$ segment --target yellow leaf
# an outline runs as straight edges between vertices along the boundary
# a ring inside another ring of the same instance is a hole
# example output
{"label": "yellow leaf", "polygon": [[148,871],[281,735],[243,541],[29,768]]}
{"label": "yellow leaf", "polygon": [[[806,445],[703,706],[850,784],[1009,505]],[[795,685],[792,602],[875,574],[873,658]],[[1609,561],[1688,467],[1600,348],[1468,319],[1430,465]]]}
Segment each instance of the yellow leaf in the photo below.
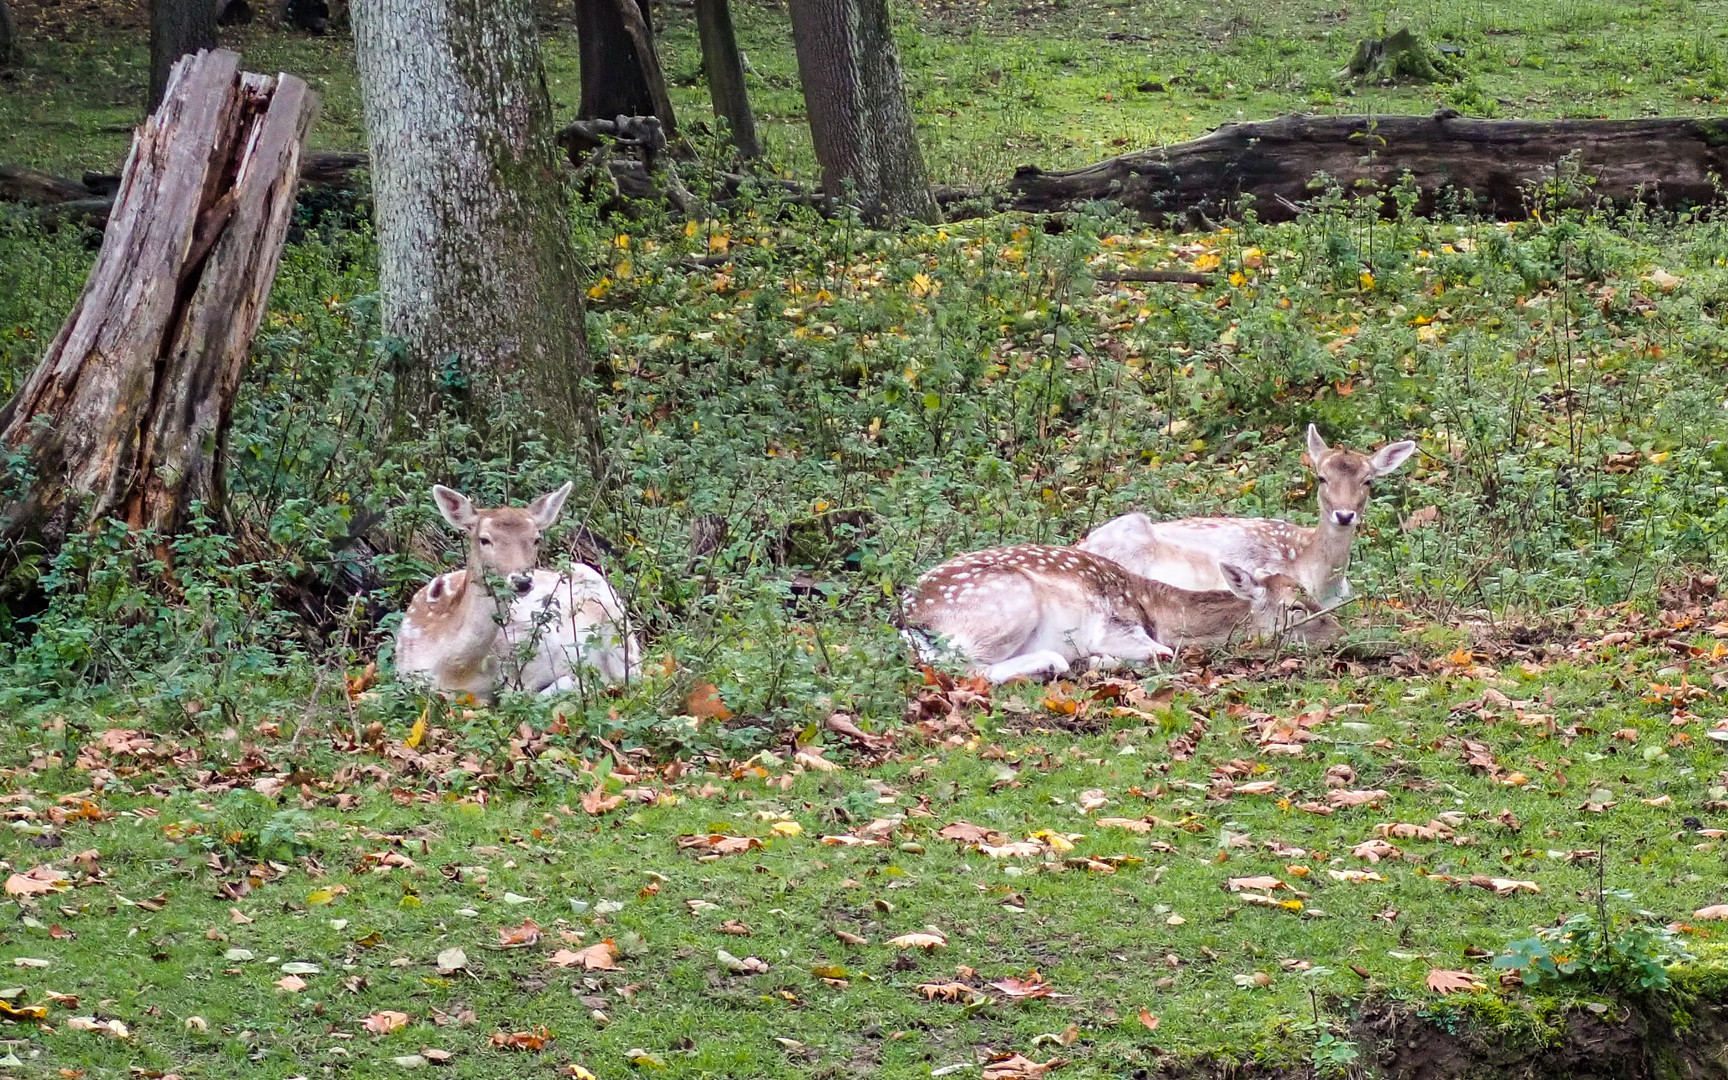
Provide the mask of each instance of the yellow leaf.
{"label": "yellow leaf", "polygon": [[336,897],[348,891],[346,887],[340,884],[316,890],[306,896],[306,904],[313,906],[328,905],[334,901]]}
{"label": "yellow leaf", "polygon": [[1233,271],[1229,278],[1230,284],[1234,287],[1240,287],[1245,284],[1247,280],[1244,274],[1240,271]]}
{"label": "yellow leaf", "polygon": [[1074,849],[1074,845],[1065,835],[1048,830],[1038,830],[1031,834],[1032,838],[1043,841],[1058,853],[1065,853]]}
{"label": "yellow leaf", "polygon": [[797,836],[803,831],[800,823],[793,821],[781,821],[773,824],[771,828],[774,833],[784,836]]}
{"label": "yellow leaf", "polygon": [[608,277],[602,277],[599,282],[589,288],[586,292],[591,299],[598,299],[605,295],[610,288],[612,280]]}
{"label": "yellow leaf", "polygon": [[1222,264],[1222,259],[1218,254],[1209,252],[1196,258],[1193,265],[1196,271],[1209,271],[1217,269]]}
{"label": "yellow leaf", "polygon": [[408,748],[416,749],[422,744],[428,732],[428,721],[430,709],[429,704],[422,712],[413,725],[409,734],[404,743]]}
{"label": "yellow leaf", "polygon": [[1372,290],[1376,287],[1376,282],[1373,274],[1367,270],[1362,270],[1359,275],[1359,285],[1364,290]]}

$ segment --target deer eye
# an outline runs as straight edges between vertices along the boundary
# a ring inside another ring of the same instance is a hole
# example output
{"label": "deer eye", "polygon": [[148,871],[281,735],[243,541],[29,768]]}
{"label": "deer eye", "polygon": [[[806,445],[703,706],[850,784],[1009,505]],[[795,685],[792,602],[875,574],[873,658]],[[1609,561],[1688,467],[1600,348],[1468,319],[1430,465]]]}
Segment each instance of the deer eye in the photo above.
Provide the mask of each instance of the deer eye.
{"label": "deer eye", "polygon": [[482,537],[478,540],[482,546],[492,546],[492,540],[487,537]]}

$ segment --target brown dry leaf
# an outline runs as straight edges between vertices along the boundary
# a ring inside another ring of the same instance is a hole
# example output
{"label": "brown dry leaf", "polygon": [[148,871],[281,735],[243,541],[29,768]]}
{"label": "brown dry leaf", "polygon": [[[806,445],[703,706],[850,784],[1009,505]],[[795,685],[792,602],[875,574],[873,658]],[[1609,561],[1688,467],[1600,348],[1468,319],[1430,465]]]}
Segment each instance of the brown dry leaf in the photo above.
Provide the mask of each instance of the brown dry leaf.
{"label": "brown dry leaf", "polygon": [[1154,827],[1152,823],[1143,819],[1136,819],[1113,817],[1105,817],[1094,820],[1096,826],[1110,828],[1122,828],[1141,835],[1150,833]]}
{"label": "brown dry leaf", "polygon": [[685,702],[687,714],[702,720],[710,719],[723,721],[731,718],[733,714],[722,698],[717,687],[712,682],[700,682],[692,689]]}
{"label": "brown dry leaf", "polygon": [[735,919],[728,919],[721,923],[718,929],[719,933],[736,936],[751,936],[753,932],[747,924]]}
{"label": "brown dry leaf", "polygon": [[1327,801],[1332,807],[1341,808],[1374,804],[1390,798],[1390,793],[1383,789],[1355,790],[1338,789],[1327,792]]}
{"label": "brown dry leaf", "polygon": [[990,858],[1018,858],[1042,856],[1046,850],[1044,846],[1034,841],[1018,841],[999,846],[982,843],[977,846],[978,851]]}
{"label": "brown dry leaf", "polygon": [[840,835],[824,835],[819,838],[820,843],[832,846],[885,846],[887,841],[857,836],[850,834],[842,834]]}
{"label": "brown dry leaf", "polygon": [[945,826],[935,834],[940,838],[953,840],[974,844],[984,842],[992,835],[992,831],[963,821],[959,821]]}
{"label": "brown dry leaf", "polygon": [[823,757],[821,747],[807,746],[797,751],[793,756],[794,764],[808,770],[818,772],[833,772],[840,771],[842,766]]}
{"label": "brown dry leaf", "polygon": [[1397,859],[1401,857],[1402,853],[1400,849],[1384,840],[1376,838],[1362,842],[1351,849],[1352,856],[1375,863],[1385,859]]}
{"label": "brown dry leaf", "polygon": [[557,967],[580,967],[585,970],[619,970],[615,961],[618,954],[617,948],[611,939],[607,939],[581,950],[558,949],[547,961]]}
{"label": "brown dry leaf", "polygon": [[1053,996],[1053,991],[1043,980],[1039,972],[1033,970],[1026,979],[1011,977],[986,984],[991,988],[998,990],[1012,998],[1034,999]]}
{"label": "brown dry leaf", "polygon": [[1402,531],[1409,532],[1423,527],[1436,521],[1439,517],[1438,506],[1430,505],[1414,511],[1400,523]]}
{"label": "brown dry leaf", "polygon": [[1384,823],[1376,825],[1374,830],[1377,836],[1401,839],[1436,840],[1451,838],[1454,831],[1442,821],[1432,819],[1426,826],[1409,823]]}
{"label": "brown dry leaf", "polygon": [[1486,986],[1471,973],[1466,971],[1442,969],[1431,969],[1426,978],[1426,984],[1429,989],[1442,994],[1461,992],[1473,992],[1485,990]]}
{"label": "brown dry leaf", "polygon": [[1157,1031],[1160,1022],[1159,1017],[1150,1013],[1148,1009],[1142,1008],[1138,1014],[1139,1021],[1148,1031]]}
{"label": "brown dry leaf", "polygon": [[1100,789],[1089,789],[1080,793],[1077,801],[1082,814],[1088,814],[1092,811],[1101,807],[1109,801],[1104,791]]}
{"label": "brown dry leaf", "polygon": [[607,795],[602,784],[597,784],[594,788],[581,797],[580,803],[584,811],[591,815],[599,815],[610,811],[625,803],[625,798],[620,795]]}
{"label": "brown dry leaf", "polygon": [[1698,909],[1694,914],[1694,918],[1702,920],[1728,920],[1728,904],[1717,904]]}
{"label": "brown dry leaf", "polygon": [[1370,871],[1328,869],[1328,873],[1334,880],[1355,883],[1384,882],[1388,880],[1376,872]]}
{"label": "brown dry leaf", "polygon": [[835,937],[844,943],[852,945],[868,945],[868,939],[862,936],[840,929],[834,929]]}
{"label": "brown dry leaf", "polygon": [[956,982],[919,984],[915,989],[928,1000],[957,1001],[969,1000],[977,993],[969,986]]}
{"label": "brown dry leaf", "polygon": [[499,946],[509,948],[531,946],[540,940],[542,929],[531,919],[527,919],[519,926],[498,928]]}
{"label": "brown dry leaf", "polygon": [[14,896],[34,896],[62,890],[70,887],[70,882],[57,871],[45,865],[35,867],[24,873],[11,873],[5,883],[5,893]]}
{"label": "brown dry leaf", "polygon": [[377,662],[371,662],[357,675],[350,675],[345,677],[349,699],[356,699],[377,683]]}
{"label": "brown dry leaf", "polygon": [[288,992],[298,992],[304,990],[308,985],[306,981],[297,975],[287,975],[275,981],[275,985]]}
{"label": "brown dry leaf", "polygon": [[230,907],[230,920],[232,924],[239,925],[251,924],[256,921],[254,918],[247,916],[237,908]]}
{"label": "brown dry leaf", "polygon": [[938,933],[918,932],[901,935],[890,939],[889,943],[901,948],[922,948],[928,950],[946,946],[947,942],[946,937]]}
{"label": "brown dry leaf", "polygon": [[1278,782],[1274,780],[1262,780],[1235,784],[1232,790],[1234,794],[1245,795],[1254,795],[1269,794],[1277,790]]}
{"label": "brown dry leaf", "polygon": [[1470,884],[1492,890],[1496,895],[1507,896],[1521,892],[1540,893],[1541,889],[1536,882],[1478,875],[1469,879]]}
{"label": "brown dry leaf", "polygon": [[407,1013],[390,1010],[383,1010],[365,1018],[363,1025],[366,1031],[380,1035],[387,1034],[406,1026],[410,1019]]}
{"label": "brown dry leaf", "polygon": [[67,1029],[102,1033],[114,1038],[124,1039],[130,1036],[129,1028],[119,1019],[98,1020],[94,1017],[72,1017],[65,1021]]}
{"label": "brown dry leaf", "polygon": [[730,855],[737,854],[765,846],[761,839],[720,834],[681,835],[676,842],[681,849],[702,849],[717,855]]}
{"label": "brown dry leaf", "polygon": [[497,1032],[490,1037],[490,1044],[494,1047],[528,1051],[539,1051],[553,1038],[548,1028],[542,1026],[536,1029],[511,1033]]}
{"label": "brown dry leaf", "polygon": [[1288,885],[1276,877],[1267,875],[1235,878],[1229,878],[1225,883],[1226,890],[1233,893],[1246,890],[1257,891],[1267,891],[1288,888]]}
{"label": "brown dry leaf", "polygon": [[1016,1053],[1010,1056],[995,1059],[985,1065],[982,1074],[982,1080],[1034,1080],[1062,1064],[1059,1058],[1040,1063]]}

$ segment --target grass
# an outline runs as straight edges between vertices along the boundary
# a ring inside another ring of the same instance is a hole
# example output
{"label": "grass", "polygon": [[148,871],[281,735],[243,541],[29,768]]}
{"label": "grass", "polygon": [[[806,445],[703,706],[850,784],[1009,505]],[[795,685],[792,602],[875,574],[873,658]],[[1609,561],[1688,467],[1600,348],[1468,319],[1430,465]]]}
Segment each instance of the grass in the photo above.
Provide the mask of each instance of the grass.
{"label": "grass", "polygon": [[[1448,104],[1472,115],[1621,117],[1718,114],[1728,85],[1728,4],[1721,0],[1642,0],[1638,2],[1511,0],[1338,5],[1310,0],[1274,4],[1188,0],[1034,0],[1028,3],[933,3],[899,8],[902,53],[926,155],[937,182],[995,184],[1020,164],[1072,168],[1114,153],[1190,139],[1223,122],[1258,119],[1293,110],[1333,113],[1427,112]],[[117,168],[141,115],[148,60],[145,38],[134,28],[70,27],[52,39],[28,33],[40,19],[33,4],[23,4],[26,62],[0,102],[3,160],[73,175],[90,168]],[[325,97],[313,144],[334,149],[364,148],[364,123],[347,38],[292,36],[262,23],[223,30],[223,44],[241,51],[254,70],[286,70],[308,79]],[[787,22],[773,5],[738,4],[740,42],[752,64],[752,100],[773,157],[801,175],[814,169]],[[1464,49],[1469,78],[1454,86],[1358,86],[1338,77],[1358,39],[1407,25]],[[677,113],[686,123],[709,119],[692,14],[671,8],[661,16],[663,60]],[[556,116],[573,117],[580,87],[572,29],[553,22],[543,45]]]}
{"label": "grass", "polygon": [[[1015,1052],[1081,1077],[1258,1064],[1296,1075],[1360,1075],[1397,1055],[1356,1017],[1389,1006],[1430,1030],[1544,1051],[1565,1044],[1568,1009],[1637,1002],[1624,975],[1502,986],[1490,959],[1539,928],[1606,902],[1619,927],[1681,924],[1680,993],[1650,1008],[1688,1023],[1721,996],[1722,932],[1692,913],[1719,902],[1722,810],[1728,603],[1710,572],[1728,557],[1728,416],[1721,403],[1728,240],[1718,217],[1551,211],[1535,192],[1528,221],[1377,219],[1325,196],[1297,223],[1178,235],[1079,214],[1055,232],[1019,216],[884,233],[764,204],[718,222],[606,221],[575,207],[615,487],[582,484],[570,516],[616,543],[606,566],[650,634],[648,678],[623,692],[444,713],[390,682],[351,694],[341,683],[387,646],[389,627],[346,610],[315,627],[296,604],[351,563],[350,533],[374,540],[380,612],[458,555],[425,496],[434,480],[518,503],[570,476],[570,455],[524,428],[508,389],[480,383],[499,440],[443,414],[389,439],[391,355],[378,336],[374,244],[362,221],[303,212],[247,371],[230,444],[231,525],[208,522],[170,546],[177,582],[164,586],[154,543],[109,530],[78,539],[50,566],[36,605],[0,611],[0,785],[9,873],[48,865],[71,888],[11,898],[0,947],[29,1016],[5,1020],[10,1074],[397,1075],[427,1048],[451,1052],[446,1074],[914,1077]],[[1413,5],[1118,5],[927,7],[902,27],[927,150],[940,179],[990,183],[1020,159],[1058,166],[1292,108],[1425,110],[1452,98],[1445,88],[1349,88],[1331,80],[1359,35],[1407,22],[1465,46],[1475,92],[1514,115],[1709,112],[1721,4]],[[1311,519],[1315,494],[1298,458],[1307,422],[1351,446],[1418,437],[1423,454],[1380,485],[1356,553],[1347,647],[1326,656],[1192,655],[1133,682],[1009,687],[974,705],[909,671],[889,621],[894,598],[918,571],[953,553],[1010,540],[1068,540],[1117,512],[1222,512]],[[143,78],[137,41],[99,32],[71,44],[29,38],[33,59],[0,105],[7,159],[69,172],[118,161]],[[0,393],[10,393],[72,305],[92,256],[87,236],[0,216]],[[254,67],[300,71],[324,84],[323,145],[357,146],[360,120],[344,43],[248,29],[238,36]],[[807,169],[785,30],[762,8],[739,5],[780,165]],[[684,116],[703,114],[688,25],[672,10],[665,45]],[[1379,826],[1441,820],[1452,837],[1392,839],[1402,856],[1374,864],[1354,852]],[[1123,265],[1212,271],[1207,287],[1099,283]],[[1226,882],[1262,875],[1303,891],[1301,910],[1245,902]],[[938,833],[963,820],[1037,852],[1000,859]],[[568,113],[576,94],[572,51],[556,37],[547,45],[554,94]],[[753,836],[764,846],[706,861],[679,836]],[[548,960],[611,939],[618,970],[573,970]],[[1473,971],[1482,991],[1443,998],[1425,986],[1430,969]],[[894,743],[867,753],[824,726],[836,711]],[[1315,718],[1300,754],[1268,748],[1267,724]],[[691,530],[712,515],[728,526],[717,550],[691,554]],[[991,984],[1037,971],[1053,995],[1017,998]],[[947,943],[928,952],[889,941],[934,926]],[[491,1040],[544,1027],[551,1041],[528,1051]],[[1534,882],[1542,891],[1497,895],[1474,876]],[[75,1016],[123,1022],[126,1039],[68,1025]],[[711,684],[729,716],[689,717]],[[1337,790],[1386,794],[1319,815]],[[532,918],[539,942],[495,948]],[[386,1035],[364,1025],[389,1010],[407,1021]],[[725,251],[725,268],[691,270],[691,256]],[[1146,834],[1099,821],[1153,816]],[[316,965],[286,988],[283,963]]]}

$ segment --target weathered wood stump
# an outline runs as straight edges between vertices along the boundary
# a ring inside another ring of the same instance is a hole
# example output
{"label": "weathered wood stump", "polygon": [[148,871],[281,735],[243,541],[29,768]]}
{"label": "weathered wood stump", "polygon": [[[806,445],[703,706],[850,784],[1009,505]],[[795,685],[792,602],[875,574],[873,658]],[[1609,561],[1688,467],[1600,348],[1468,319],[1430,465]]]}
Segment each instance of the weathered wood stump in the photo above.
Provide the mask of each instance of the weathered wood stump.
{"label": "weathered wood stump", "polygon": [[1289,220],[1314,193],[1313,178],[1322,173],[1350,192],[1361,192],[1358,181],[1370,181],[1370,197],[1381,198],[1408,172],[1419,194],[1418,212],[1427,214],[1456,196],[1462,206],[1501,219],[1525,218],[1530,187],[1573,167],[1585,181],[1574,200],[1677,207],[1715,202],[1717,177],[1728,175],[1728,121],[1712,119],[1493,121],[1457,117],[1443,112],[1432,116],[1285,116],[1270,121],[1227,124],[1195,141],[1129,154],[1074,171],[1048,172],[1024,165],[1010,181],[1007,207],[1027,211],[1070,210],[1088,201],[1109,200],[1153,219],[1235,216],[1249,195],[1261,220]]}
{"label": "weathered wood stump", "polygon": [[171,533],[182,525],[195,499],[221,508],[223,450],[242,366],[263,315],[288,226],[303,142],[316,110],[316,97],[299,78],[241,73],[238,54],[217,49],[186,57],[175,65],[164,102],[135,135],[99,254],[79,300],[33,372],[0,412],[0,452],[25,466],[0,508],[0,545],[18,559],[55,550],[68,533],[95,519],[118,518],[131,526]]}

